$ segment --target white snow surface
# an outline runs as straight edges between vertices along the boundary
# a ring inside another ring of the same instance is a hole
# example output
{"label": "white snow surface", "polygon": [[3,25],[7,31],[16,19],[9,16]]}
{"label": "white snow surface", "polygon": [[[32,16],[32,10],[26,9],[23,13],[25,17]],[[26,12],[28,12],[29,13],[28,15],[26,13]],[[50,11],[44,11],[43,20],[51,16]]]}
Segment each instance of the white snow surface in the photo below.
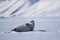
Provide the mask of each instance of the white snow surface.
{"label": "white snow surface", "polygon": [[[16,17],[12,17],[10,18],[5,18],[1,19],[0,17],[0,40],[60,40],[60,17],[46,17],[32,18],[24,18]],[[35,21],[35,24],[34,31],[24,32],[16,32],[10,31],[20,25],[24,24],[30,21],[33,20]]]}

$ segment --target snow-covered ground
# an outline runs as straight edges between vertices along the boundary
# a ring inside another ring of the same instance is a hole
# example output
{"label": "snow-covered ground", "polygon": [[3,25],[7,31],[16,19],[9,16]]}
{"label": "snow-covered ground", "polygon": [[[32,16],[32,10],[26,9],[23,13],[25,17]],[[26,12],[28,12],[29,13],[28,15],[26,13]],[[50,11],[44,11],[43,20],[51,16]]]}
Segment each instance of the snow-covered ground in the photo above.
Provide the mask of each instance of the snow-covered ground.
{"label": "snow-covered ground", "polygon": [[[0,40],[60,40],[60,17],[46,17],[32,18],[23,18],[17,17],[13,17],[11,18],[5,18],[1,19],[0,17]],[[12,29],[18,26],[26,23],[30,21],[30,20],[34,20],[35,22],[35,26],[34,31],[26,32],[10,32],[11,30]],[[44,31],[39,31],[39,30],[43,30]],[[9,32],[11,33],[8,33]]]}

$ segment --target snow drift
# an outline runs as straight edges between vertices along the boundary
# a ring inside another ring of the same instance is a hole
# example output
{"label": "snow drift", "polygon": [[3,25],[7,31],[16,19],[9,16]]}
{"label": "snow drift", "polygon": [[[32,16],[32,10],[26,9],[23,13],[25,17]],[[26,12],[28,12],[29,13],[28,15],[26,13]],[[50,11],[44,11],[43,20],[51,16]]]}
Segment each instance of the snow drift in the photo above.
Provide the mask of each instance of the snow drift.
{"label": "snow drift", "polygon": [[7,17],[11,17],[15,16],[16,18],[16,16],[23,17],[34,17],[39,16],[37,17],[42,16],[51,16],[49,17],[54,16],[58,16],[59,18],[60,14],[60,10],[59,12],[60,8],[60,0],[14,0],[16,1],[12,0],[11,1],[7,1],[0,3],[0,18],[2,16]]}

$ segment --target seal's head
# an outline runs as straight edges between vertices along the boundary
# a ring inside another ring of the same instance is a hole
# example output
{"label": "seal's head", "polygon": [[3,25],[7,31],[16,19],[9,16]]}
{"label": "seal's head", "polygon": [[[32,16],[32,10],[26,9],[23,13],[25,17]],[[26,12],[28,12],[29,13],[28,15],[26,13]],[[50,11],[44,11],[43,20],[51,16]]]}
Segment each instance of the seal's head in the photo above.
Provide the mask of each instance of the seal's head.
{"label": "seal's head", "polygon": [[25,25],[30,27],[30,26],[34,25],[34,20],[29,21],[31,22],[25,24]]}

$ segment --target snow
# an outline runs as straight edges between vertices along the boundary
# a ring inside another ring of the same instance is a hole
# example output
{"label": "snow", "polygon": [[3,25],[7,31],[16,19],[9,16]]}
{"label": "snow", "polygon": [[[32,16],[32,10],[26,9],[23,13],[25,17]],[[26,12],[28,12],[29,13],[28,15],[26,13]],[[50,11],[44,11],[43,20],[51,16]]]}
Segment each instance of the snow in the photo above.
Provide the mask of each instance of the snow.
{"label": "snow", "polygon": [[[4,19],[0,18],[0,40],[60,40],[60,17],[47,17],[33,18],[25,18],[15,17],[12,17],[8,18],[2,18]],[[34,31],[26,32],[14,32],[12,31],[11,33],[11,29],[12,29],[18,26],[26,23],[30,21],[33,20],[35,21],[35,26]]]}
{"label": "snow", "polygon": [[54,32],[56,33],[48,32],[25,32],[21,33],[15,33],[3,34],[0,35],[1,36],[0,40],[59,40],[60,39],[59,36],[60,38],[59,34],[59,33]]}

